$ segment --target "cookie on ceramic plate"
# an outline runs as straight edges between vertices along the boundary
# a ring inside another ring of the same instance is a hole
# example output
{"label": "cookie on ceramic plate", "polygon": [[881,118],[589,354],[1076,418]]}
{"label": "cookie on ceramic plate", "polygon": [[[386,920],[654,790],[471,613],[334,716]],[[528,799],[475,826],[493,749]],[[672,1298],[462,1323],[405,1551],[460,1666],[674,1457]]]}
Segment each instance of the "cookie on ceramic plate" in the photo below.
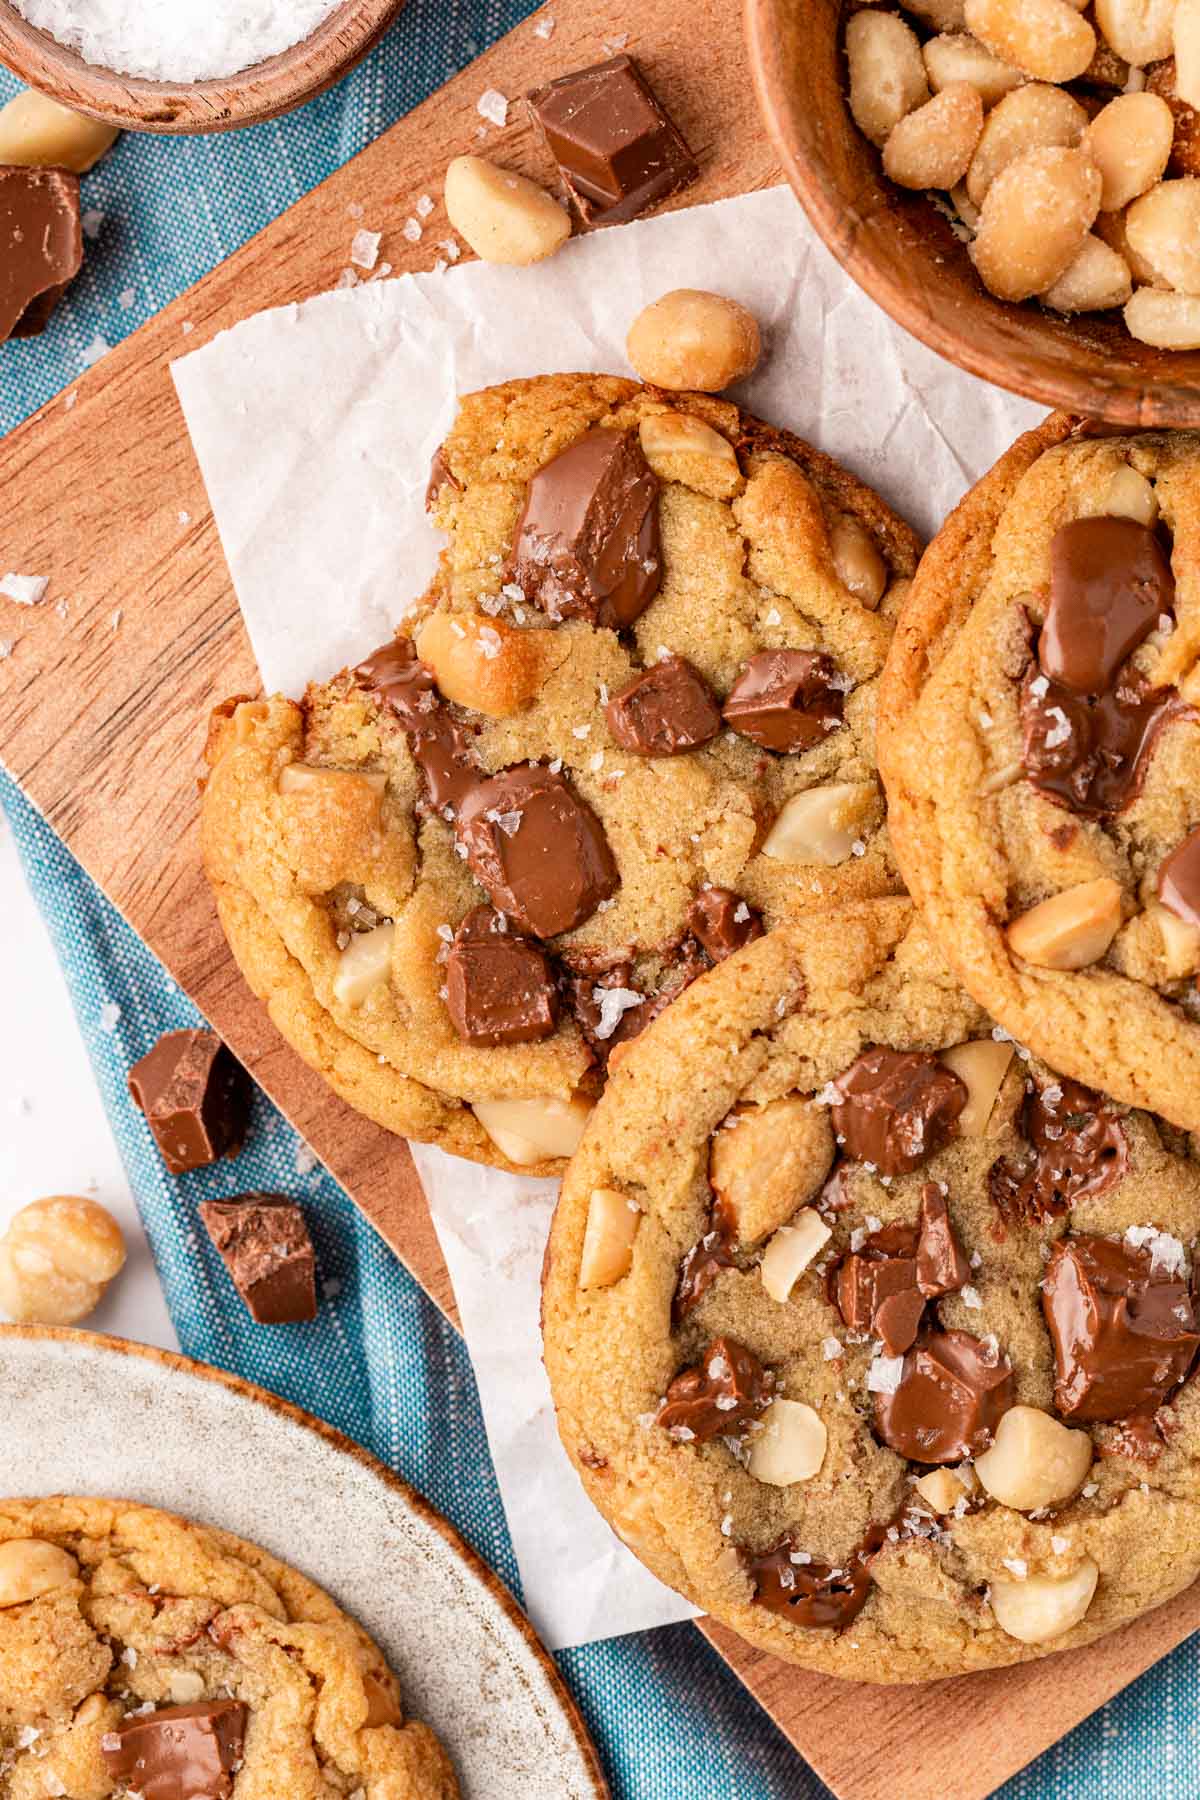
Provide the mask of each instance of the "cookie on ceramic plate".
{"label": "cookie on ceramic plate", "polygon": [[881,693],[880,756],[889,795],[891,830],[905,879],[964,984],[1006,1029],[1060,1070],[1193,1130],[1200,1129],[1200,701],[1200,437],[1188,433],[1094,434],[1061,414],[1021,439],[951,515],[924,558],[898,628]]}
{"label": "cookie on ceramic plate", "polygon": [[397,1683],[378,1647],[320,1588],[261,1549],[226,1533],[133,1501],[61,1497],[0,1500],[0,1784],[10,1800],[31,1800],[44,1795],[230,1796],[237,1792],[298,1795],[323,1787],[373,1800],[457,1800],[460,1790],[446,1753],[428,1727],[406,1717]]}
{"label": "cookie on ceramic plate", "polygon": [[898,892],[874,755],[875,694],[899,601],[918,554],[914,537],[864,485],[805,444],[707,396],[668,396],[613,377],[564,376],[515,382],[468,397],[434,464],[429,506],[450,539],[436,579],[396,639],[294,702],[279,697],[221,708],[214,722],[204,813],[205,864],[236,959],[283,1033],[350,1103],[392,1130],[491,1163],[551,1172],[574,1147],[609,1058],[698,973],[783,916],[838,900]]}
{"label": "cookie on ceramic plate", "polygon": [[695,983],[631,1048],[614,1073],[561,1187],[543,1278],[545,1355],[564,1444],[594,1502],[651,1570],[759,1647],[796,1664],[863,1681],[912,1682],[1004,1665],[1084,1644],[1176,1594],[1200,1572],[1200,1394],[1190,1377],[1200,1338],[1189,1274],[1200,1217],[1200,1169],[1180,1132],[1056,1076],[998,1031],[956,982],[909,901],[893,898],[783,925]]}

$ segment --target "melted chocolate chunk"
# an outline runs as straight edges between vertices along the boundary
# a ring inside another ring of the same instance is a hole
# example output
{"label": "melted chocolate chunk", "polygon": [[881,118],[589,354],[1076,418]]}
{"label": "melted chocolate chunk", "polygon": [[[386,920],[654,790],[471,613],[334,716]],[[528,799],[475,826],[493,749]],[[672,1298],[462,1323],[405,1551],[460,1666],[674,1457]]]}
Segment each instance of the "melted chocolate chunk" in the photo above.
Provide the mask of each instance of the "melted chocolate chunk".
{"label": "melted chocolate chunk", "polygon": [[822,653],[803,650],[767,650],[754,655],[732,689],[723,708],[723,718],[732,729],[762,747],[777,752],[802,752],[826,740],[830,732],[840,727],[843,716],[843,697],[832,658]]}
{"label": "melted chocolate chunk", "polygon": [[917,1288],[917,1262],[918,1231],[913,1227],[897,1223],[885,1227],[865,1239],[860,1249],[847,1255],[838,1266],[831,1285],[831,1296],[850,1331],[879,1336],[888,1355],[900,1355],[915,1342],[924,1312],[924,1298]]}
{"label": "melted chocolate chunk", "polygon": [[928,1332],[905,1356],[900,1381],[893,1393],[875,1393],[875,1429],[882,1442],[912,1462],[934,1464],[957,1462],[981,1452],[989,1444],[998,1423],[1015,1399],[1015,1381],[1009,1360],[966,1332],[956,1330]]}
{"label": "melted chocolate chunk", "polygon": [[870,1164],[886,1176],[913,1171],[946,1140],[967,1101],[965,1084],[931,1054],[878,1046],[865,1051],[833,1085],[842,1097],[832,1108],[833,1127],[849,1158]]}
{"label": "melted chocolate chunk", "polygon": [[970,1281],[970,1265],[950,1219],[945,1197],[937,1183],[928,1182],[923,1186],[920,1203],[920,1222],[916,1256],[916,1282],[919,1292],[927,1299],[938,1298],[959,1290]]}
{"label": "melted chocolate chunk", "polygon": [[311,1320],[317,1316],[314,1249],[301,1207],[283,1195],[253,1194],[230,1200],[201,1202],[200,1217],[235,1286],[256,1323],[281,1324]]}
{"label": "melted chocolate chunk", "polygon": [[461,493],[461,485],[453,473],[446,458],[444,445],[439,445],[431,461],[430,470],[425,499],[426,511],[432,511],[436,504],[444,487],[448,486]]}
{"label": "melted chocolate chunk", "polygon": [[591,916],[600,902],[611,897],[619,885],[619,874],[599,818],[562,776],[536,764],[522,764],[479,782],[460,806],[456,831],[471,869],[496,906],[523,931],[545,940],[570,930]]}
{"label": "melted chocolate chunk", "polygon": [[656,596],[662,580],[659,504],[660,483],[644,457],[637,432],[598,428],[582,436],[544,465],[530,480],[515,531],[508,573],[530,602],[538,605],[554,620],[581,618],[592,624],[617,630],[630,626]]}
{"label": "melted chocolate chunk", "polygon": [[1043,1224],[1067,1211],[1082,1198],[1099,1196],[1121,1181],[1128,1170],[1128,1145],[1123,1127],[1101,1096],[1066,1078],[1027,1091],[1019,1124],[1034,1153],[1032,1162],[1022,1170],[1003,1158],[989,1172],[990,1197],[1003,1216],[1011,1222]]}
{"label": "melted chocolate chunk", "polygon": [[1161,864],[1158,879],[1158,896],[1163,905],[1187,923],[1200,928],[1200,829],[1193,831]]}
{"label": "melted chocolate chunk", "polygon": [[754,1601],[794,1624],[807,1629],[841,1630],[853,1622],[865,1606],[872,1584],[870,1564],[885,1539],[884,1527],[872,1527],[840,1567],[804,1556],[790,1536],[765,1553],[742,1552],[744,1565],[755,1586]]}
{"label": "melted chocolate chunk", "polygon": [[687,927],[713,963],[719,963],[764,934],[762,915],[732,890],[720,887],[709,887],[701,890],[692,902],[687,915]]}
{"label": "melted chocolate chunk", "polygon": [[1023,764],[1030,782],[1050,799],[1089,819],[1119,814],[1140,795],[1157,736],[1165,724],[1186,709],[1173,688],[1152,688],[1136,670],[1124,670],[1113,688],[1094,696],[1078,696],[1031,667],[1021,689]]}
{"label": "melted chocolate chunk", "polygon": [[144,1115],[169,1172],[178,1174],[212,1164],[224,1156],[237,1154],[244,1142],[251,1101],[251,1085],[245,1071],[213,1032],[196,1029],[168,1033],[128,1072],[129,1093]]}
{"label": "melted chocolate chunk", "polygon": [[714,1201],[708,1230],[683,1258],[677,1287],[672,1306],[672,1320],[677,1326],[688,1316],[723,1270],[735,1267],[734,1246],[737,1239],[736,1219],[731,1209],[727,1208],[718,1195]]}
{"label": "melted chocolate chunk", "polygon": [[455,721],[445,701],[437,691],[432,673],[418,660],[412,641],[401,638],[382,646],[356,667],[354,677],[394,713],[405,732],[412,755],[425,777],[430,806],[439,812],[448,807],[458,809],[485,776],[466,731]]}
{"label": "melted chocolate chunk", "polygon": [[228,1800],[233,1791],[233,1778],[242,1761],[248,1708],[240,1702],[224,1700],[163,1708],[147,1714],[127,1716],[116,1730],[104,1733],[100,1746],[103,1762],[113,1780],[145,1800]]}
{"label": "melted chocolate chunk", "polygon": [[656,1422],[679,1441],[707,1442],[717,1438],[739,1437],[765,1411],[773,1398],[774,1375],[763,1368],[755,1355],[731,1337],[720,1337],[711,1341],[698,1364],[679,1373],[669,1385]]}
{"label": "melted chocolate chunk", "polygon": [[1155,627],[1160,616],[1173,610],[1174,582],[1170,564],[1153,530],[1131,519],[1105,515],[1078,519],[1058,529],[1051,543],[1050,598],[1037,654],[1043,672],[1053,681],[1079,695],[1098,695],[1111,687],[1124,662]]}
{"label": "melted chocolate chunk", "polygon": [[701,675],[685,658],[671,655],[648,668],[607,704],[606,715],[612,736],[623,749],[646,756],[668,756],[683,753],[709,742],[721,729],[721,713]]}
{"label": "melted chocolate chunk", "polygon": [[58,302],[83,265],[79,176],[62,168],[0,167],[0,341],[37,335],[45,328]]}
{"label": "melted chocolate chunk", "polygon": [[1192,1295],[1183,1271],[1156,1261],[1152,1249],[1091,1234],[1078,1234],[1060,1240],[1053,1248],[1043,1284],[1042,1307],[1054,1346],[1056,1364],[1055,1407],[1065,1417],[1079,1421],[1110,1421],[1153,1412],[1189,1372],[1200,1343]]}
{"label": "melted chocolate chunk", "polygon": [[564,76],[527,94],[529,110],[586,224],[624,222],[695,181],[699,172],[694,156],[632,57],[620,54],[607,61]]}
{"label": "melted chocolate chunk", "polygon": [[446,1006],[459,1037],[469,1044],[485,1047],[538,1041],[553,1033],[557,1019],[558,995],[549,958],[535,945],[513,932],[499,913],[487,906],[479,906],[466,916],[453,939],[446,965]]}

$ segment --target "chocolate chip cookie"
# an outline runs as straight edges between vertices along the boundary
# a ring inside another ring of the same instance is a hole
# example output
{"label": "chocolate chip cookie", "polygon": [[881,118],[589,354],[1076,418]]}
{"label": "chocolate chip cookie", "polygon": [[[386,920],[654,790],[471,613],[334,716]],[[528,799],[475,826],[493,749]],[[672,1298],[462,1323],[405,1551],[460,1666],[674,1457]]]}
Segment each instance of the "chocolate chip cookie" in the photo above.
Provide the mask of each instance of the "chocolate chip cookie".
{"label": "chocolate chip cookie", "polygon": [[957,984],[909,901],[893,898],[783,925],[693,985],[621,1059],[568,1171],[553,1224],[544,1283],[545,1353],[563,1441],[591,1498],[652,1570],[756,1645],[795,1663],[863,1681],[910,1682],[1002,1665],[1083,1644],[1182,1590],[1200,1571],[1200,1398],[1193,1375],[1200,1329],[1190,1278],[1200,1214],[1200,1168],[1181,1132],[1054,1074],[1000,1031]]}
{"label": "chocolate chip cookie", "polygon": [[234,954],[282,1032],[349,1102],[388,1128],[483,1161],[551,1173],[574,1148],[610,1059],[695,976],[781,918],[842,899],[898,892],[874,758],[875,695],[896,608],[916,562],[916,541],[871,492],[807,445],[706,396],[668,395],[612,377],[562,376],[513,383],[468,397],[431,473],[429,508],[450,539],[431,591],[405,616],[404,633],[295,703],[279,698],[222,707],[214,721],[204,813],[204,858]]}
{"label": "chocolate chip cookie", "polygon": [[1195,665],[1200,642],[1200,439],[1192,434],[1089,435],[1078,423],[1059,415],[1023,438],[950,517],[927,554],[900,624],[882,690],[880,738],[892,833],[906,880],[964,984],[1006,1029],[1063,1072],[1192,1130],[1200,1129],[1200,686]]}
{"label": "chocolate chip cookie", "polygon": [[399,1688],[379,1649],[321,1590],[262,1550],[225,1533],[131,1502],[60,1497],[0,1502],[0,1791],[7,1800],[38,1800],[57,1794],[76,1800],[229,1800],[241,1795],[355,1794],[363,1800],[455,1800],[460,1791],[447,1756],[429,1728],[405,1717]]}

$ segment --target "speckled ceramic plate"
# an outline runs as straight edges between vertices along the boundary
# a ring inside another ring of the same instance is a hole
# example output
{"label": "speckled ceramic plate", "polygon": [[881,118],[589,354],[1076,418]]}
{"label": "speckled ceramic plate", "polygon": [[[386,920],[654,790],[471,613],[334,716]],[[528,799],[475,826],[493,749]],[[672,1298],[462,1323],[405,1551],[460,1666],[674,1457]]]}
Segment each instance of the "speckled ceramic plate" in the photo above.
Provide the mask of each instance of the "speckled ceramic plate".
{"label": "speckled ceramic plate", "polygon": [[449,1525],[373,1457],[319,1421],[235,1377],[190,1360],[116,1339],[78,1332],[0,1327],[0,1411],[5,1446],[0,1486],[11,1497],[67,1493],[133,1498],[223,1527],[261,1545],[323,1585],[378,1640],[399,1676],[410,1711],[435,1729],[453,1756],[467,1800],[603,1800],[608,1793],[594,1749],[550,1658],[510,1595]]}

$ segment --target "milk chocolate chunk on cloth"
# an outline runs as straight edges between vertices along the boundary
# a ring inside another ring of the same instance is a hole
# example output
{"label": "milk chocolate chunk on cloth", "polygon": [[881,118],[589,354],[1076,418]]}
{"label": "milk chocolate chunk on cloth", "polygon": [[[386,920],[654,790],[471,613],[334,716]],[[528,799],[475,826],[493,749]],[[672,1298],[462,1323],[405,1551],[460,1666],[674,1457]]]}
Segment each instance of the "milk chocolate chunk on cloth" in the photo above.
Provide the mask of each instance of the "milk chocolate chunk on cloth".
{"label": "milk chocolate chunk on cloth", "polygon": [[527,95],[529,110],[586,224],[625,222],[695,181],[699,168],[687,144],[632,57],[625,54],[559,78]]}
{"label": "milk chocolate chunk on cloth", "polygon": [[103,1734],[100,1753],[110,1776],[121,1785],[121,1791],[139,1795],[142,1800],[229,1800],[243,1755],[247,1707],[230,1699],[163,1708],[143,1715],[129,1715],[117,1729]]}
{"label": "milk chocolate chunk on cloth", "polygon": [[1193,1298],[1182,1266],[1182,1248],[1166,1238],[1166,1255],[1155,1245],[1139,1246],[1089,1233],[1062,1238],[1053,1248],[1043,1284],[1042,1306],[1056,1352],[1055,1409],[1073,1421],[1112,1421],[1155,1411],[1172,1389],[1187,1377],[1200,1344]]}
{"label": "milk chocolate chunk on cloth", "polygon": [[899,1380],[893,1392],[876,1392],[875,1425],[879,1438],[899,1454],[916,1463],[942,1464],[960,1461],[986,1449],[1000,1420],[1015,1399],[1015,1379],[1008,1358],[964,1331],[931,1331],[905,1355]]}
{"label": "milk chocolate chunk on cloth", "polygon": [[551,938],[584,922],[619,886],[618,870],[599,818],[562,776],[536,764],[518,765],[478,784],[459,810],[458,839],[466,851],[468,865],[497,908],[521,930],[537,938]]}
{"label": "milk chocolate chunk on cloth", "polygon": [[621,629],[632,624],[656,596],[663,576],[659,516],[660,483],[646,460],[636,431],[598,428],[586,433],[549,461],[531,478],[514,534],[507,573],[528,598],[556,621],[578,617],[598,626]]}
{"label": "milk chocolate chunk on cloth", "polygon": [[843,697],[833,660],[823,653],[801,650],[770,650],[754,654],[728,696],[722,713],[726,723],[734,730],[764,748],[783,753],[795,753],[814,747],[840,726],[843,716]]}
{"label": "milk chocolate chunk on cloth", "polygon": [[549,960],[537,946],[516,934],[501,914],[482,905],[469,913],[454,937],[446,967],[447,1008],[458,1035],[469,1044],[488,1047],[539,1040],[554,1031],[557,1015],[557,991]]}
{"label": "milk chocolate chunk on cloth", "polygon": [[83,253],[78,176],[62,168],[0,167],[0,340],[37,335],[45,328],[56,304],[81,269]]}
{"label": "milk chocolate chunk on cloth", "polygon": [[203,1202],[199,1209],[201,1218],[236,1287],[256,1322],[265,1324],[295,1323],[316,1318],[315,1257],[308,1229],[299,1206],[282,1195],[254,1194],[227,1201]]}
{"label": "milk chocolate chunk on cloth", "polygon": [[879,1045],[862,1053],[834,1085],[840,1097],[831,1110],[834,1130],[850,1158],[869,1164],[886,1176],[910,1172],[945,1142],[967,1101],[966,1085],[932,1055],[924,1052],[901,1052]]}
{"label": "milk chocolate chunk on cloth", "polygon": [[682,753],[708,743],[721,729],[721,713],[703,678],[685,658],[670,655],[652,666],[608,702],[606,717],[614,739],[624,749],[644,756],[668,756]]}
{"label": "milk chocolate chunk on cloth", "polygon": [[197,1029],[167,1033],[130,1071],[128,1081],[131,1096],[144,1115],[170,1173],[179,1174],[214,1163],[223,1156],[236,1154],[244,1143],[252,1090],[246,1072],[213,1032]]}

